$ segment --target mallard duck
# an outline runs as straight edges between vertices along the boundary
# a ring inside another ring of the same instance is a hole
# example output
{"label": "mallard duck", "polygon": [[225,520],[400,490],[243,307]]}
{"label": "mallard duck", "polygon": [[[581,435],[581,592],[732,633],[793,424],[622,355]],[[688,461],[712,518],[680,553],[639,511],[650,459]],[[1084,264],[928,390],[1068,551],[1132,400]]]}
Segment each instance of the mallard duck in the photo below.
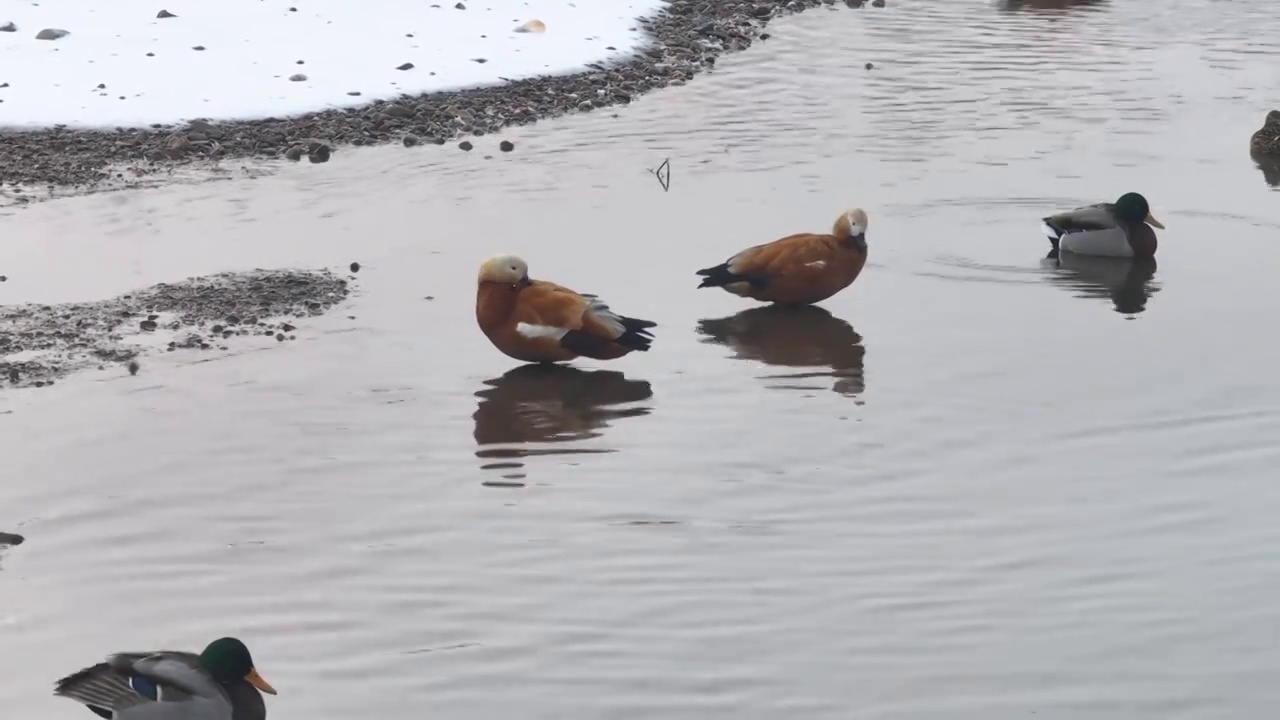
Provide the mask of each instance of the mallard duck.
{"label": "mallard duck", "polygon": [[104,662],[81,670],[56,681],[55,695],[70,698],[85,705],[96,714],[108,720],[265,720],[266,708],[259,690],[274,695],[277,691],[256,672],[250,652],[240,640],[228,637],[213,641],[198,655],[186,652],[164,651],[113,654]]}
{"label": "mallard duck", "polygon": [[741,251],[719,265],[698,270],[696,274],[703,277],[697,288],[720,287],[733,294],[775,304],[798,305],[817,303],[830,297],[852,284],[866,264],[868,248],[865,235],[868,224],[867,213],[859,207],[843,212],[835,221],[831,234],[802,233],[790,235],[768,243],[751,247]]}
{"label": "mallard duck", "polygon": [[1085,255],[1131,258],[1153,258],[1157,248],[1157,238],[1150,225],[1164,230],[1164,226],[1151,215],[1147,200],[1140,194],[1131,192],[1123,195],[1113,203],[1103,203],[1082,207],[1043,218],[1044,230],[1055,249]]}
{"label": "mallard duck", "polygon": [[582,356],[600,360],[615,359],[636,351],[649,351],[653,338],[649,330],[657,325],[653,322],[619,315],[597,296],[580,293],[548,281],[529,279],[527,262],[516,255],[505,254],[490,258],[482,264],[477,277],[476,317],[480,328],[498,350],[517,360],[540,363],[566,361]]}
{"label": "mallard duck", "polygon": [[1280,154],[1280,111],[1272,110],[1267,115],[1263,127],[1254,133],[1251,138],[1250,147],[1252,153],[1265,155]]}

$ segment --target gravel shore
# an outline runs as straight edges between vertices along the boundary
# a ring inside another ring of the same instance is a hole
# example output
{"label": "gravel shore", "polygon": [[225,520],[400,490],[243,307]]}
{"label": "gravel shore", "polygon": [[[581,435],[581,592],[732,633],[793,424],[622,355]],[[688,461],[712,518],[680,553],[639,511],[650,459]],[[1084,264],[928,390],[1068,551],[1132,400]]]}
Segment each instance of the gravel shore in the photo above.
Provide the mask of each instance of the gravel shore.
{"label": "gravel shore", "polygon": [[322,314],[348,297],[348,280],[326,270],[257,270],[191,278],[175,283],[164,283],[102,301],[53,305],[0,305],[0,387],[47,386],[66,374],[95,367],[114,372],[139,372],[139,358],[151,351],[228,349],[229,344],[255,336],[259,343],[269,337],[273,343],[295,339],[297,328],[289,321]]}
{"label": "gravel shore", "polygon": [[485,136],[508,126],[533,123],[537,120],[627,103],[641,93],[686,81],[714,64],[718,55],[743,49],[769,36],[761,31],[772,18],[822,6],[883,6],[883,1],[845,0],[672,0],[660,15],[636,20],[653,41],[630,59],[612,65],[594,64],[584,73],[515,81],[503,85],[377,101],[363,107],[311,113],[292,118],[226,122],[195,121],[185,125],[86,131],[60,127],[37,131],[0,132],[0,185],[92,188],[100,183],[122,181],[126,167],[130,178],[171,171],[175,164],[214,160],[284,157],[293,160],[328,161],[333,150],[344,145],[372,145],[396,142],[406,145],[441,144],[460,136]]}

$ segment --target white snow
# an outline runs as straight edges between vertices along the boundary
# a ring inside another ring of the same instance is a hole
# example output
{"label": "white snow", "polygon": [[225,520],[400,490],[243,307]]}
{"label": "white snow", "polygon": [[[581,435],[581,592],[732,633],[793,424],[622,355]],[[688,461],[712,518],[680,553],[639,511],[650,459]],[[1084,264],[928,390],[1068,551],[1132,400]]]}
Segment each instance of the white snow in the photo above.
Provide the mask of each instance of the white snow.
{"label": "white snow", "polygon": [[[0,0],[0,29],[12,22],[18,30],[0,33],[0,128],[46,127],[58,123],[76,127],[115,127],[178,122],[195,118],[238,119],[288,116],[327,108],[364,105],[371,100],[499,83],[506,80],[577,71],[592,62],[623,58],[647,39],[635,19],[661,9],[664,0],[462,0],[466,10],[456,9],[454,0]],[[64,29],[68,34],[52,41],[35,38],[43,29]],[[545,32],[515,32],[518,27],[535,19],[545,24]],[[177,17],[157,19],[162,8]],[[290,81],[295,74],[306,75],[306,81]],[[412,70],[395,69],[412,62]]]}

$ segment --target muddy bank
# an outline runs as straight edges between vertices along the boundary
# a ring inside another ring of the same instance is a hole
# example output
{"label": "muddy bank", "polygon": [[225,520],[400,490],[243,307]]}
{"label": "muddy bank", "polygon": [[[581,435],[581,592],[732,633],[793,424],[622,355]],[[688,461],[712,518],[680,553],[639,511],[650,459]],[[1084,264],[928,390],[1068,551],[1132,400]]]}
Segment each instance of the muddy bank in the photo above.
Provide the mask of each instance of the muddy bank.
{"label": "muddy bank", "polygon": [[0,388],[31,386],[43,387],[72,372],[93,368],[137,373],[147,352],[220,349],[249,336],[268,337],[280,343],[296,338],[297,329],[289,320],[322,314],[348,297],[348,280],[327,270],[257,270],[191,278],[175,283],[164,283],[102,301],[53,305],[0,305]]}
{"label": "muddy bank", "polygon": [[[514,81],[504,85],[378,101],[364,107],[310,113],[298,117],[229,122],[194,121],[186,125],[87,131],[57,127],[47,130],[0,133],[0,186],[10,184],[7,200],[19,203],[34,197],[11,186],[73,186],[89,189],[103,182],[120,186],[143,182],[148,175],[171,170],[173,164],[251,158],[281,158],[327,162],[336,146],[402,143],[406,146],[443,144],[460,136],[483,137],[509,126],[627,103],[641,93],[686,81],[712,65],[721,54],[741,50],[769,36],[761,31],[772,18],[813,8],[883,6],[883,1],[845,0],[673,0],[660,15],[636,20],[652,37],[652,43],[625,62],[607,65],[596,63],[580,74]],[[480,149],[512,150],[492,138],[471,143]]]}

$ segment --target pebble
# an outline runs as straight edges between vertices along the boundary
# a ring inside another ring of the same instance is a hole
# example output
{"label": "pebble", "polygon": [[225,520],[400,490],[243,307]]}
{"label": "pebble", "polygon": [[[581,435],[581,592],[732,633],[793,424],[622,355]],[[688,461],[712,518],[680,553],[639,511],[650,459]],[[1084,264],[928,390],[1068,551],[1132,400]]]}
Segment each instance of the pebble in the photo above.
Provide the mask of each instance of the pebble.
{"label": "pebble", "polygon": [[41,40],[57,40],[70,34],[69,31],[55,28],[47,28],[42,30],[36,35],[36,39]]}
{"label": "pebble", "polygon": [[413,134],[406,134],[403,139],[403,143],[405,147],[413,147],[418,145],[421,143],[421,139],[417,136]]}
{"label": "pebble", "polygon": [[157,13],[156,18],[161,19],[173,18],[178,17],[166,9],[162,9]]}
{"label": "pebble", "polygon": [[17,26],[12,22],[8,22],[3,25],[0,25],[0,32],[17,32]]}
{"label": "pebble", "polygon": [[291,75],[288,79],[294,82],[300,82],[305,81],[309,78],[304,74],[299,73]]}
{"label": "pebble", "polygon": [[502,152],[509,152],[513,151],[515,147],[514,144],[506,140],[500,141],[499,147]]}
{"label": "pebble", "polygon": [[406,62],[396,67],[396,69],[402,71],[406,71],[414,68],[416,66],[410,62]]}
{"label": "pebble", "polygon": [[137,360],[131,359],[127,364],[127,369],[131,376],[136,376],[140,368],[140,365]]}
{"label": "pebble", "polygon": [[0,532],[0,545],[9,546],[14,546],[22,544],[25,540],[23,536],[6,532]]}
{"label": "pebble", "polygon": [[461,150],[466,151],[472,151],[473,147],[472,143],[468,141],[462,141],[458,146]]}
{"label": "pebble", "polygon": [[349,267],[350,271],[353,273],[357,273],[361,268],[360,262],[352,262]]}

